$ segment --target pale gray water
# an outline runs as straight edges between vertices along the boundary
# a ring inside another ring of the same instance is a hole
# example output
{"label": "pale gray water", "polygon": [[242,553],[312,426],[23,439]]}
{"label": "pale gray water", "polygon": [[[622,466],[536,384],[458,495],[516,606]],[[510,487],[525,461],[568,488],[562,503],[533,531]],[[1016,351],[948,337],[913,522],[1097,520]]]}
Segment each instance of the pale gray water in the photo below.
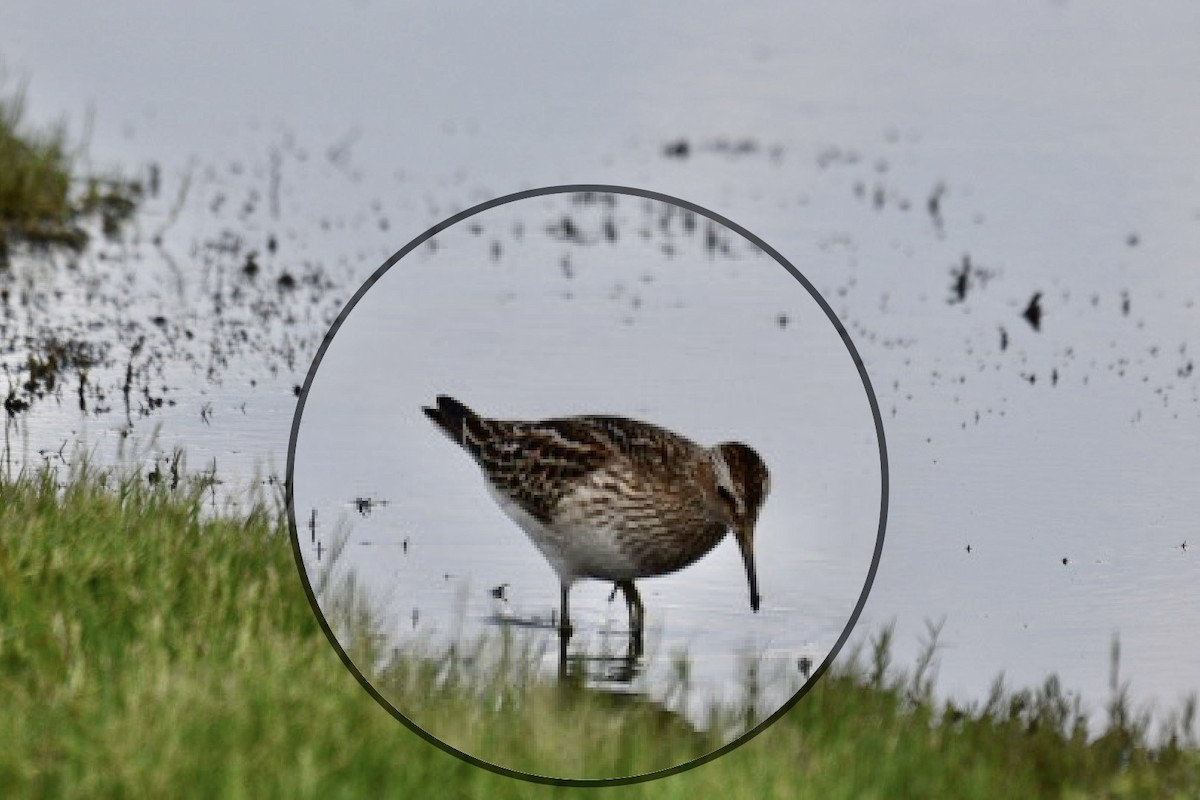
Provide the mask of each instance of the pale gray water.
{"label": "pale gray water", "polygon": [[[397,641],[435,641],[491,629],[494,614],[548,623],[559,602],[558,582],[537,551],[490,499],[477,468],[419,410],[445,392],[494,417],[532,419],[583,413],[614,413],[660,423],[707,444],[736,439],[754,445],[772,470],[772,493],[757,525],[756,544],[763,609],[751,614],[743,566],[732,539],[686,571],[642,582],[653,648],[633,689],[665,697],[674,653],[687,653],[697,687],[688,710],[701,725],[712,700],[730,696],[744,655],[762,656],[766,666],[802,681],[801,658],[819,666],[839,638],[862,594],[879,529],[882,477],[875,423],[859,373],[832,322],[798,281],[751,242],[685,209],[623,194],[580,204],[581,195],[559,194],[517,201],[473,215],[412,251],[378,280],[344,321],[312,379],[298,433],[294,479],[297,521],[302,525],[316,512],[318,539],[327,543],[349,535],[337,569],[353,570],[393,630]],[[595,634],[607,620],[624,631],[623,605],[605,602],[611,586],[584,583],[572,595],[573,621],[581,633],[571,653],[596,652]],[[763,698],[765,717],[790,698],[793,682],[783,681]],[[387,502],[358,519],[352,501],[363,497]],[[489,590],[508,583],[506,603],[497,603]],[[557,646],[545,658],[548,670],[557,664]]]}
{"label": "pale gray water", "polygon": [[[194,243],[233,227],[262,252],[268,232],[280,239],[272,270],[318,262],[339,280],[295,336],[300,357],[249,392],[234,381],[199,398],[200,375],[179,379],[179,413],[161,412],[163,444],[186,443],[196,463],[214,456],[227,475],[250,477],[258,464],[282,470],[295,385],[339,302],[406,241],[455,211],[512,190],[571,182],[628,184],[680,196],[738,221],[784,253],[826,296],[860,348],[880,398],[891,456],[891,511],[883,562],[859,631],[896,620],[899,664],[910,663],[926,620],[944,620],[939,686],[945,694],[978,699],[999,671],[1022,685],[1055,671],[1095,709],[1108,697],[1108,650],[1114,633],[1122,639],[1122,670],[1136,700],[1170,706],[1196,686],[1200,641],[1187,620],[1197,601],[1200,377],[1193,365],[1200,332],[1199,55],[1200,9],[1189,3],[903,4],[858,2],[825,8],[770,4],[733,14],[724,4],[502,10],[483,4],[448,11],[359,4],[323,8],[202,6],[170,13],[151,4],[106,8],[8,4],[2,42],[9,69],[29,74],[31,110],[39,120],[95,112],[89,147],[96,163],[162,164],[164,193],[149,209],[146,238],[167,214],[191,158],[194,178],[184,211],[166,234],[167,248],[186,266]],[[570,398],[561,386],[497,387],[495,395],[455,388],[479,407],[529,414],[598,409],[648,414],[699,435],[723,436],[736,407],[703,421],[700,406],[639,397],[611,381]],[[68,403],[27,417],[27,452],[55,448],[86,425]],[[466,491],[454,513],[493,513],[444,440],[422,443]],[[824,491],[807,484],[770,502],[819,518]],[[527,548],[521,589],[552,592],[554,579]],[[88,419],[88,439],[111,452],[118,423]],[[963,303],[948,303],[964,253],[975,268]],[[811,374],[777,369],[772,378],[793,377],[796,396],[823,395]],[[280,152],[281,198],[276,217],[268,202],[272,149]],[[147,255],[136,281],[170,281],[160,261]],[[1020,316],[1035,291],[1045,313],[1038,333]],[[666,158],[662,147],[684,136],[691,146],[688,159]],[[395,485],[382,475],[362,491],[399,499]],[[812,594],[806,601],[836,619],[831,595]],[[673,602],[647,591],[650,610],[671,613]],[[720,549],[711,556],[715,579],[733,559]],[[261,375],[267,367],[250,358],[229,368]],[[926,206],[940,183],[940,227]],[[735,614],[745,597],[733,588],[723,613]],[[503,553],[527,547],[513,528]],[[261,201],[244,216],[241,203],[256,189]],[[216,411],[206,425],[198,409],[211,399]],[[604,610],[605,588],[595,586],[594,607]],[[781,343],[776,329],[755,342]]]}

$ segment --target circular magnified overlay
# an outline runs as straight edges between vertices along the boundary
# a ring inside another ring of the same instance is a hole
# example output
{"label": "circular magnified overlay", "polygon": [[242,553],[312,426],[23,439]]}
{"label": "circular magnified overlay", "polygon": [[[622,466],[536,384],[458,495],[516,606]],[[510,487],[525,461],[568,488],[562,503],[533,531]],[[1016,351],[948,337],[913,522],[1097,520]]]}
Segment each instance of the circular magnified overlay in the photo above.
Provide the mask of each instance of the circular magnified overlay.
{"label": "circular magnified overlay", "polygon": [[850,633],[868,594],[882,548],[887,506],[887,467],[882,422],[866,371],[843,326],[811,284],[771,247],[735,224],[696,205],[655,193],[614,186],[566,186],[521,192],[462,211],[406,245],[370,277],[334,322],[309,371],[291,430],[287,483],[294,552],[309,599],[334,647],[372,696],[426,739],[482,767],[533,780],[588,783],[640,780],[682,770],[733,749],[777,718],[823,674]]}

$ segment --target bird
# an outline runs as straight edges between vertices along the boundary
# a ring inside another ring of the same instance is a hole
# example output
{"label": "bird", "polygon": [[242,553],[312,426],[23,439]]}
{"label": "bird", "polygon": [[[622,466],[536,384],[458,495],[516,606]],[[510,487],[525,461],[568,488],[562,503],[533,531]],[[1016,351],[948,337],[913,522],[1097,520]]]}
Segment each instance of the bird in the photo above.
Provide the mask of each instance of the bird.
{"label": "bird", "polygon": [[707,448],[660,426],[619,416],[587,415],[528,421],[495,419],[481,416],[453,397],[441,395],[422,411],[449,439],[463,448],[481,468],[489,492],[507,516],[523,529],[556,573],[560,584],[559,632],[564,641],[570,639],[569,590],[581,578],[613,582],[625,595],[633,644],[640,652],[645,610],[634,580],[680,571],[706,555],[731,531],[740,550],[748,584],[751,609],[757,613],[760,603],[754,548],[756,523],[770,488],[769,472],[761,456],[747,444],[727,441]]}

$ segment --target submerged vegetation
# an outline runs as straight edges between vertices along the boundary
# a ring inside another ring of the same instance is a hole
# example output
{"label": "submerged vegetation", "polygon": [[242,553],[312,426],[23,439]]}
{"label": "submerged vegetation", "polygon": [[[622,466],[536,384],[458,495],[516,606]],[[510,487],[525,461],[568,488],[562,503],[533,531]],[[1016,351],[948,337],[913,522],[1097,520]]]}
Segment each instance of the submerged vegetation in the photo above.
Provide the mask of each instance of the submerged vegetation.
{"label": "submerged vegetation", "polygon": [[[300,588],[277,497],[255,496],[239,512],[212,513],[210,477],[170,481],[77,469],[0,479],[0,737],[0,783],[8,797],[203,796],[257,797],[456,796],[516,797],[562,795],[565,786],[535,786],[472,766],[424,741],[372,701],[330,648]],[[839,797],[1194,797],[1200,782],[1194,702],[1175,715],[1157,740],[1119,691],[1112,700],[1107,731],[1089,735],[1087,717],[1052,677],[1039,689],[1010,691],[998,683],[988,700],[966,708],[935,701],[928,657],[908,676],[889,666],[890,632],[883,631],[867,650],[835,667],[789,712],[755,738],[723,757],[663,780],[600,791],[624,796]],[[396,704],[458,748],[509,766],[550,775],[632,774],[682,762],[712,748],[713,740],[648,702],[628,702],[523,672],[497,672],[466,646],[435,659],[404,653],[385,658],[364,643],[350,654],[360,663],[377,665],[375,684]],[[356,643],[372,642],[371,613],[345,584],[331,582],[323,603],[331,616],[357,632]],[[507,663],[528,662],[519,645]]]}
{"label": "submerged vegetation", "polygon": [[81,175],[77,167],[78,155],[72,151],[61,126],[42,131],[32,130],[24,121],[24,96],[20,92],[0,97],[0,268],[7,266],[14,248],[23,246],[35,251],[62,249],[79,253],[90,240],[89,227],[98,224],[104,235],[114,237],[136,208],[143,192],[140,184],[113,176]]}

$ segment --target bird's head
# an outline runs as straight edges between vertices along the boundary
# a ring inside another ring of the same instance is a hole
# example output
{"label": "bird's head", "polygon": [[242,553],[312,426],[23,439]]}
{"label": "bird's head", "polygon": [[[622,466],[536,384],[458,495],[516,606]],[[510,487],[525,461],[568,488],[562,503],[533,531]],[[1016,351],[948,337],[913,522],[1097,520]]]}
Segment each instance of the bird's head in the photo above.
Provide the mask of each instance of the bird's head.
{"label": "bird's head", "polygon": [[732,529],[743,559],[748,579],[752,610],[757,611],[760,605],[754,554],[754,534],[759,513],[770,489],[769,471],[757,452],[745,444],[734,442],[718,444],[710,452],[714,481],[713,506],[718,518]]}

